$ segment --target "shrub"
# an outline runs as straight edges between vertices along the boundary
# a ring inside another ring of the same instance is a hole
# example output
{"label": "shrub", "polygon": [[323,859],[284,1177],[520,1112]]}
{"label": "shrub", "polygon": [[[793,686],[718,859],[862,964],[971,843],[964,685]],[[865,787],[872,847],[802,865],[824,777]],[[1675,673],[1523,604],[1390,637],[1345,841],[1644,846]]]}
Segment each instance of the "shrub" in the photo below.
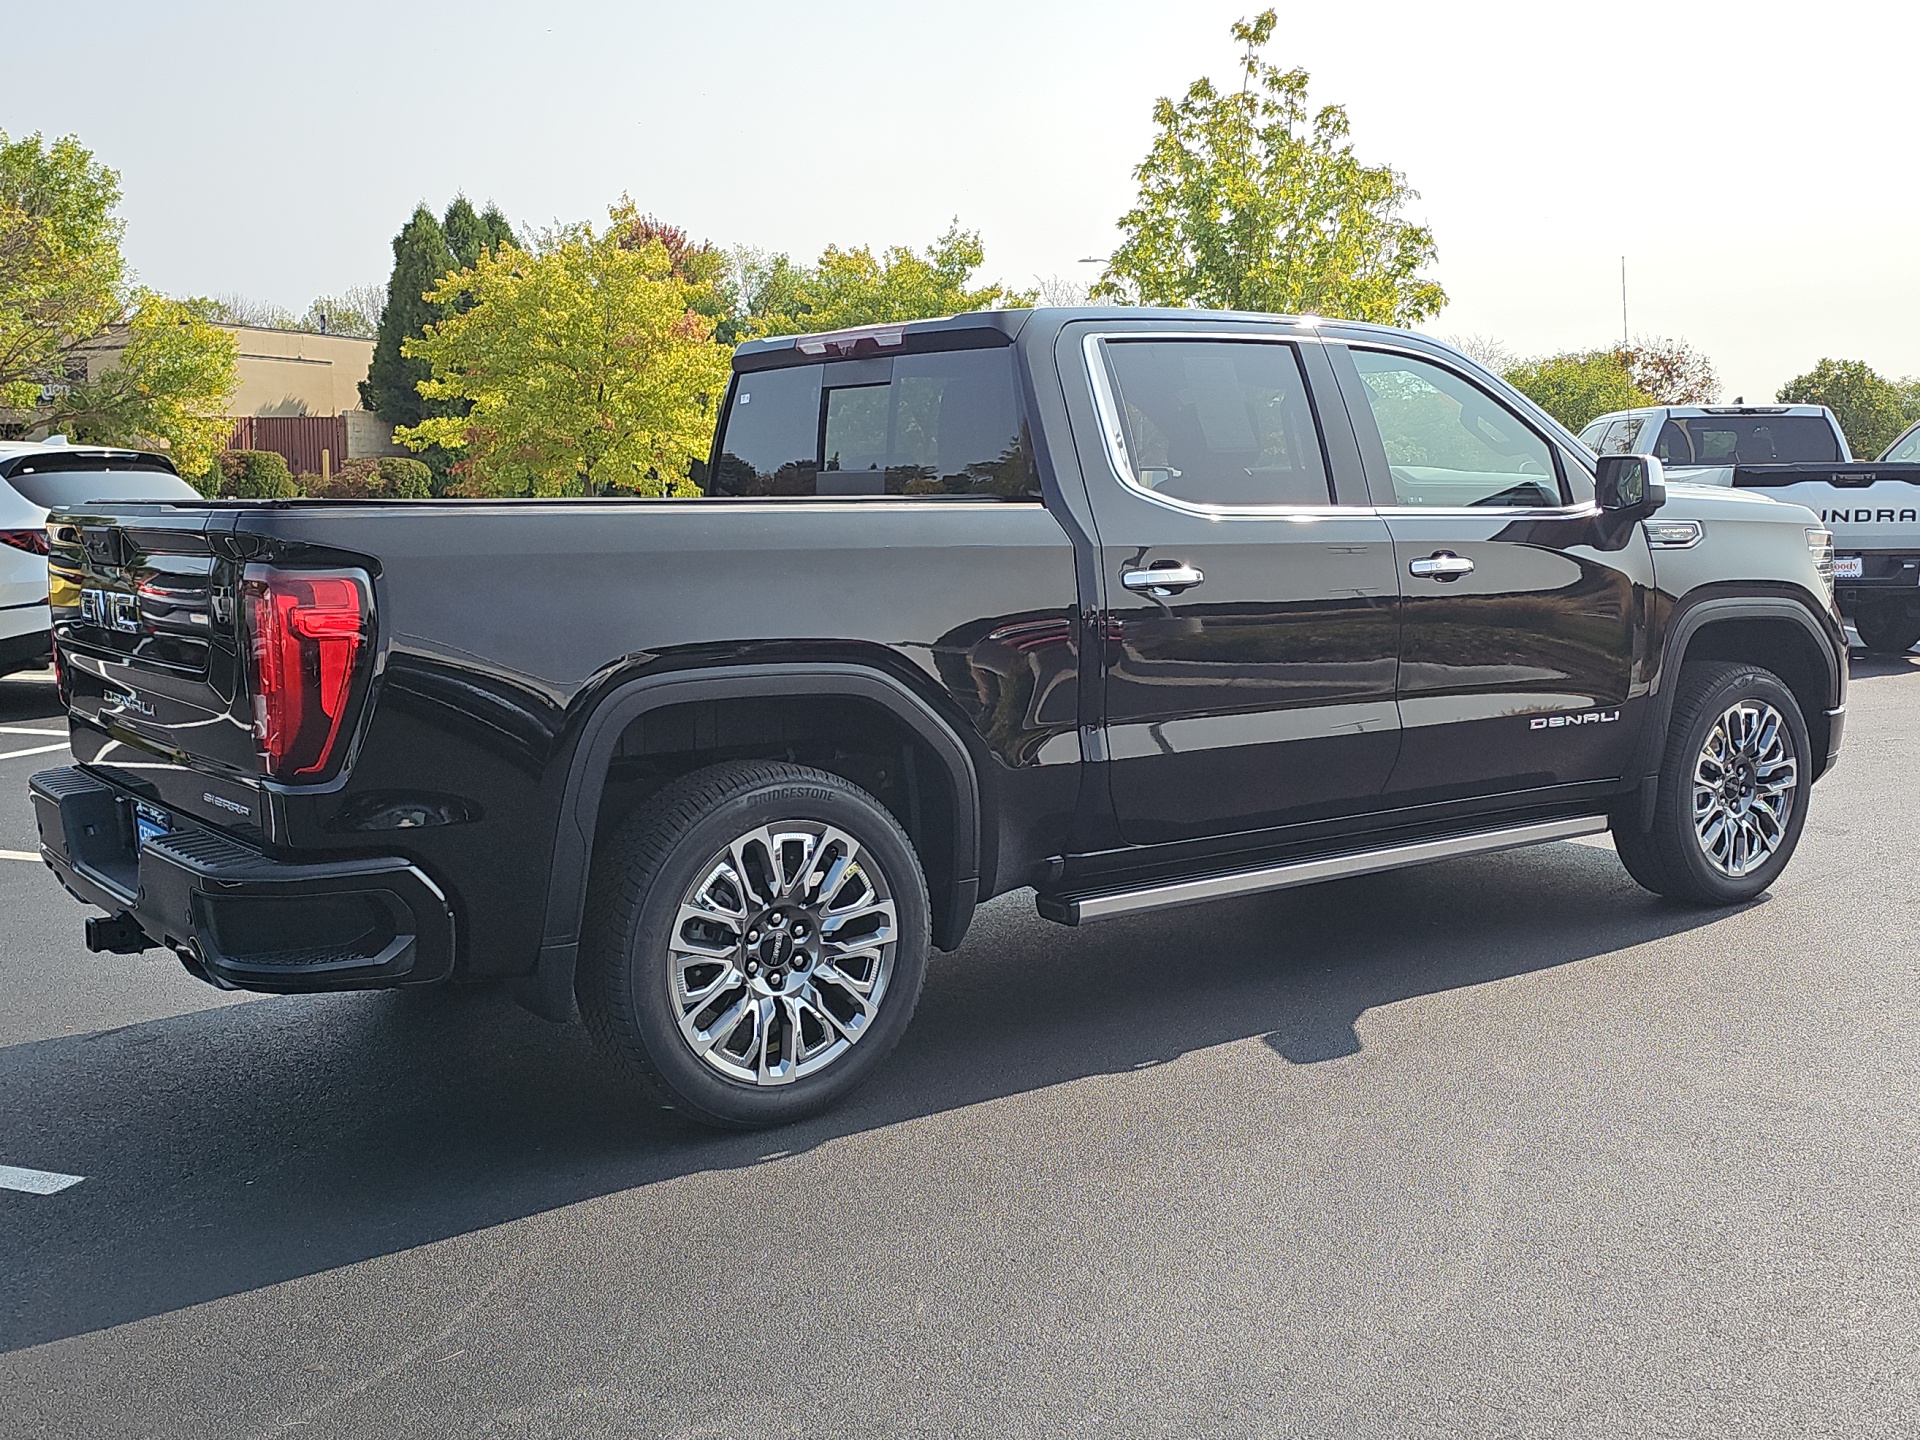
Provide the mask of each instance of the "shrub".
{"label": "shrub", "polygon": [[306,494],[321,498],[356,499],[430,498],[431,494],[431,471],[425,463],[407,457],[386,456],[349,460],[329,479],[311,475],[300,477]]}
{"label": "shrub", "polygon": [[276,452],[266,451],[231,450],[220,453],[201,487],[205,491],[211,481],[211,493],[220,498],[263,499],[296,498],[302,493],[292,474],[285,458]]}

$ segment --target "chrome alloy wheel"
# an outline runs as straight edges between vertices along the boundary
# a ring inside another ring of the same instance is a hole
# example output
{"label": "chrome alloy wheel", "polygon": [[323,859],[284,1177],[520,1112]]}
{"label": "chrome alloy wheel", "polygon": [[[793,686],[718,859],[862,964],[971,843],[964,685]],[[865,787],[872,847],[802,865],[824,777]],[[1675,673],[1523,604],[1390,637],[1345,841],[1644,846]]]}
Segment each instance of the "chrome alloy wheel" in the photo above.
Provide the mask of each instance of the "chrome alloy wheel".
{"label": "chrome alloy wheel", "polygon": [[837,827],[814,821],[782,821],[746,832],[710,859],[683,898],[674,921],[669,982],[680,1033],[696,1055],[720,1074],[756,1086],[786,1085],[831,1066],[872,1028],[893,970],[898,921],[886,876],[858,842]]}
{"label": "chrome alloy wheel", "polygon": [[1703,853],[1713,868],[1730,877],[1740,878],[1770,860],[1785,837],[1797,793],[1798,769],[1790,731],[1781,713],[1765,701],[1741,700],[1726,709],[1711,728],[1694,766],[1693,805],[1694,827]]}

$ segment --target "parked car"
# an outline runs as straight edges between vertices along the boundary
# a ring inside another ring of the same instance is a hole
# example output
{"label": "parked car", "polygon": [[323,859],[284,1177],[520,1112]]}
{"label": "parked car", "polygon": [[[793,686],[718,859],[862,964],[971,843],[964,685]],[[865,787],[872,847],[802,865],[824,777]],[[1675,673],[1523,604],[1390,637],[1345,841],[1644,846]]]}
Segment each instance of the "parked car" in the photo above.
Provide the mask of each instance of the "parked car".
{"label": "parked car", "polygon": [[133,451],[71,446],[58,442],[0,442],[0,675],[49,663],[51,655],[46,523],[50,507],[104,500],[197,498],[197,492],[181,479],[165,457]]}
{"label": "parked car", "polygon": [[1582,438],[1598,453],[1639,453],[1677,460],[1711,458],[1713,465],[1668,465],[1669,479],[1734,487],[1809,508],[1834,532],[1837,602],[1869,651],[1901,654],[1920,641],[1920,425],[1900,436],[1877,462],[1850,462],[1844,436],[1833,413],[1824,406],[1770,407],[1667,407],[1600,417],[1583,429]]}
{"label": "parked car", "polygon": [[814,1112],[872,1073],[909,1023],[932,948],[958,948],[981,899],[1031,886],[1042,916],[1069,925],[1606,831],[1642,885],[1698,905],[1748,901],[1781,874],[1844,732],[1846,650],[1827,575],[1830,537],[1808,510],[1700,487],[1669,501],[1658,460],[1601,458],[1486,370],[1421,335],[1355,323],[1191,311],[1066,309],[1003,312],[742,345],[700,499],[687,501],[192,502],[79,506],[54,517],[55,632],[76,763],[31,781],[43,853],[65,887],[94,907],[92,949],[167,948],[216,985],[289,992],[506,979],[542,1015],[573,1015],[661,1101],[714,1125],[763,1126]]}
{"label": "parked car", "polygon": [[1817,405],[1729,406],[1660,406],[1610,413],[1591,421],[1579,436],[1596,455],[1641,454],[1660,458],[1671,482],[1730,485],[1735,465],[1787,463],[1842,463],[1851,459],[1847,440],[1830,409]]}

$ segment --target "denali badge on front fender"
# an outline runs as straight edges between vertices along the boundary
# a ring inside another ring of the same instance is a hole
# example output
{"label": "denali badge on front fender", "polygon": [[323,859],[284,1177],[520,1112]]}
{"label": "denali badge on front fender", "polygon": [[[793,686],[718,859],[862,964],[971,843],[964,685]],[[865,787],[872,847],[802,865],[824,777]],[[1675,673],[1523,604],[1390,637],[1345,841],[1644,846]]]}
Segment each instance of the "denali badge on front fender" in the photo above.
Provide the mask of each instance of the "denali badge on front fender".
{"label": "denali badge on front fender", "polygon": [[1603,711],[1591,711],[1569,714],[1533,717],[1529,723],[1529,729],[1534,730],[1609,723],[1616,721],[1620,718],[1620,709]]}

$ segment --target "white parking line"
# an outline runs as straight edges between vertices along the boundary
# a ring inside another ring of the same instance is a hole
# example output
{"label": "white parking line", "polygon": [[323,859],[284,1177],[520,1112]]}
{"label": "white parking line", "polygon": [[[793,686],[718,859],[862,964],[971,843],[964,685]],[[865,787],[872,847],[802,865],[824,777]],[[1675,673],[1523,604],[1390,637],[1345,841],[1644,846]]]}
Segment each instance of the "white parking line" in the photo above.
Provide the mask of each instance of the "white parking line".
{"label": "white parking line", "polygon": [[62,736],[70,734],[67,730],[59,729],[21,727],[0,725],[0,735]]}
{"label": "white parking line", "polygon": [[50,753],[65,750],[69,747],[66,742],[57,744],[0,753],[0,761]]}
{"label": "white parking line", "polygon": [[86,1177],[0,1165],[0,1188],[38,1195],[49,1195],[57,1193],[80,1183]]}
{"label": "white parking line", "polygon": [[0,849],[0,860],[38,861],[42,858],[38,852],[21,851],[8,849]]}

